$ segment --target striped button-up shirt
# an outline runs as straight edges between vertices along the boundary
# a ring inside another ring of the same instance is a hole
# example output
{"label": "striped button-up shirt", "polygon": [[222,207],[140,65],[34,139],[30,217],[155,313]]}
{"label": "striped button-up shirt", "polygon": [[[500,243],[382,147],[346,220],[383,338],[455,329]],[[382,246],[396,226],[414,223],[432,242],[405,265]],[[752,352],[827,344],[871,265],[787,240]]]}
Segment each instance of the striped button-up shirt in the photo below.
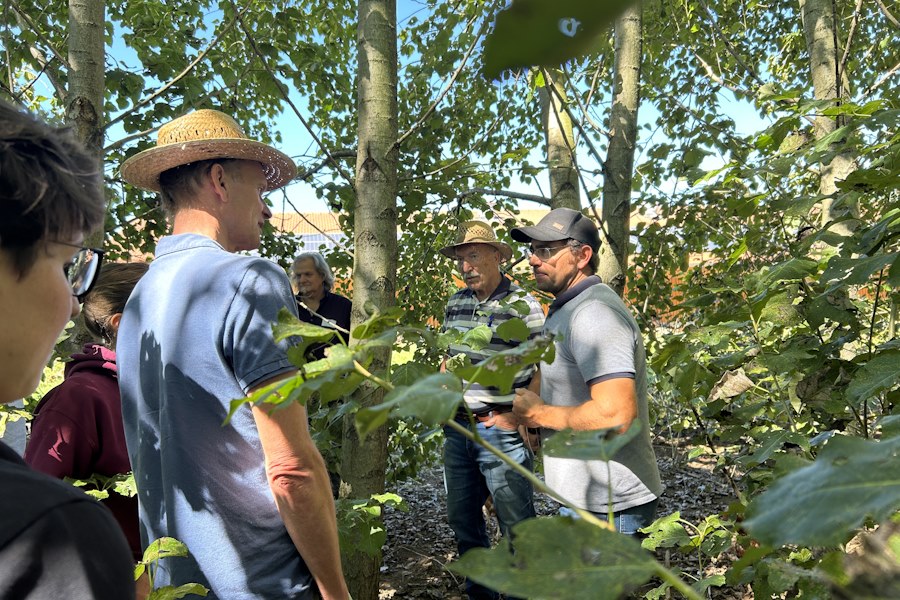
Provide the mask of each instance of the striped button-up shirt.
{"label": "striped button-up shirt", "polygon": [[[542,307],[531,295],[504,276],[497,288],[486,300],[480,302],[472,290],[465,288],[453,295],[448,301],[442,331],[457,330],[464,332],[486,324],[494,333],[489,344],[477,351],[469,347],[456,344],[449,346],[448,357],[465,353],[475,365],[493,354],[518,346],[521,342],[513,340],[508,342],[496,335],[498,325],[515,318],[522,318],[529,330],[529,339],[541,334],[544,323],[544,315]],[[498,388],[473,383],[466,393],[465,398],[467,405],[474,411],[481,411],[492,405],[511,405],[515,393],[502,394]],[[531,364],[517,373],[512,389],[527,387],[537,368]],[[524,300],[529,310],[521,315],[511,304]]]}

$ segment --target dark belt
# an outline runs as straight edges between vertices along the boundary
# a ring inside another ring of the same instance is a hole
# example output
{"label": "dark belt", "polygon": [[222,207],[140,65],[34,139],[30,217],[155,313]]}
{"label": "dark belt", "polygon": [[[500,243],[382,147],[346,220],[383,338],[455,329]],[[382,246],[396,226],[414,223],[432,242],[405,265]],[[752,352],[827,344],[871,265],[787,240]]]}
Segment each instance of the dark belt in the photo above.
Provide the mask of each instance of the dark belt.
{"label": "dark belt", "polygon": [[[472,411],[474,418],[479,422],[485,422],[498,415],[511,412],[513,408],[509,405],[498,405],[491,409],[482,409],[478,412]],[[459,408],[456,414],[457,418],[468,420],[468,411],[464,408]]]}

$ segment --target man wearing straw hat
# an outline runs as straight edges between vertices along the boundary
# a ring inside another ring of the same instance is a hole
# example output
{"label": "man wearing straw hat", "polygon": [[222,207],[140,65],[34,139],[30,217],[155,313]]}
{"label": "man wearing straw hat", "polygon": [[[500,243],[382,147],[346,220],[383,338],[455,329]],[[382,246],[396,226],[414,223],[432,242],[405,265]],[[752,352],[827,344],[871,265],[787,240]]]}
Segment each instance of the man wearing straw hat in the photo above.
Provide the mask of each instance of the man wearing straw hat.
{"label": "man wearing straw hat", "polygon": [[[485,348],[478,350],[459,345],[451,345],[448,352],[449,362],[463,353],[475,364],[493,354],[518,345],[518,341],[506,341],[496,334],[497,327],[514,318],[523,319],[533,337],[541,333],[544,321],[543,309],[534,298],[501,274],[500,264],[512,257],[512,248],[498,240],[491,226],[481,221],[467,221],[460,225],[455,242],[439,250],[443,255],[455,259],[466,287],[450,297],[445,312],[443,331],[456,330],[464,332],[485,324],[493,331],[493,337]],[[488,496],[492,496],[502,535],[509,535],[511,527],[523,520],[535,516],[532,485],[526,479],[481,446],[470,441],[453,429],[445,428],[444,469],[449,523],[456,537],[460,556],[474,547],[490,547],[482,508]],[[519,432],[519,422],[511,410],[514,393],[502,394],[499,389],[470,383],[465,396],[466,409],[461,407],[455,420],[505,453],[528,470],[532,470],[532,452]],[[466,581],[466,589],[470,599],[499,598],[498,594],[472,581]],[[536,377],[534,366],[530,366],[517,373],[513,388],[526,388]],[[523,300],[527,309],[521,312],[513,305]]]}
{"label": "man wearing straw hat", "polygon": [[271,214],[261,194],[286,185],[297,170],[291,158],[262,143],[248,139],[233,119],[217,110],[199,110],[165,124],[159,131],[157,146],[133,156],[121,166],[122,178],[135,186],[159,192],[174,231],[159,241],[154,262],[131,296],[121,321],[118,339],[118,362],[127,445],[138,489],[143,544],[167,535],[186,543],[191,557],[162,560],[154,582],[155,586],[200,583],[210,589],[209,598],[315,598],[317,589],[324,598],[348,598],[340,565],[335,514],[326,467],[309,434],[305,407],[295,403],[272,412],[261,406],[242,405],[225,424],[232,401],[296,373],[283,344],[275,344],[271,328],[281,307],[297,312],[290,285],[282,269],[268,260],[234,253],[257,248],[262,227]]}

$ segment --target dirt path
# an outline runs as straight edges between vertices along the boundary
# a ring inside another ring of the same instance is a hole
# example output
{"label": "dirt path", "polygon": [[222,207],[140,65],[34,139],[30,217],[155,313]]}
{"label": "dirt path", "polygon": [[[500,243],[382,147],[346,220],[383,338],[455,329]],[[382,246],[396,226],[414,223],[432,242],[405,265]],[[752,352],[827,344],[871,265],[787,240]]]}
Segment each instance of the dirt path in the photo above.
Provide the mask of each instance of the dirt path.
{"label": "dirt path", "polygon": [[[396,491],[409,503],[409,513],[388,509],[385,515],[388,533],[384,556],[380,599],[385,600],[426,599],[465,600],[461,578],[449,572],[444,566],[456,559],[455,541],[446,520],[444,492],[440,464],[423,470],[417,479],[403,482]],[[714,460],[704,457],[687,460],[688,448],[681,447],[676,443],[663,443],[656,447],[658,461],[666,490],[660,501],[659,516],[680,511],[682,518],[694,523],[725,509],[734,496],[723,476],[713,472]],[[700,575],[701,568],[706,576],[725,571],[725,565],[708,564],[701,566],[694,561],[687,562],[676,553],[668,557],[670,564],[693,577]],[[749,597],[744,590],[728,589],[715,589],[710,597],[723,600],[735,600]],[[543,495],[537,495],[536,505],[539,515],[555,514],[557,504]],[[657,557],[665,562],[667,556],[661,552]]]}

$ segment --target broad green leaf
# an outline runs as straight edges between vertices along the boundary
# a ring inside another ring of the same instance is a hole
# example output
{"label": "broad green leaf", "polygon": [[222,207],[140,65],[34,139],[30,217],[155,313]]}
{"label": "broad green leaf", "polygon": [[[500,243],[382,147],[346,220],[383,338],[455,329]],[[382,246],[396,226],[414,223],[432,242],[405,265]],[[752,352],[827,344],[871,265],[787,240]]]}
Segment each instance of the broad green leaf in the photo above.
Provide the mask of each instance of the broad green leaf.
{"label": "broad green leaf", "polygon": [[900,351],[894,350],[888,350],[877,354],[854,373],[853,378],[847,389],[848,398],[853,405],[857,406],[862,402],[875,398],[878,394],[895,386],[900,382]]}
{"label": "broad green leaf", "polygon": [[151,542],[143,553],[142,561],[145,563],[153,563],[163,558],[188,556],[188,548],[184,543],[174,538],[168,537],[163,537]]}
{"label": "broad green leaf", "polygon": [[411,385],[420,380],[435,372],[434,368],[424,364],[413,362],[408,362],[393,368],[391,374],[391,383],[396,386],[406,386]]}
{"label": "broad green leaf", "polygon": [[569,59],[597,49],[599,36],[615,18],[631,4],[634,0],[607,0],[601,3],[594,0],[559,0],[552,2],[541,0],[513,0],[507,8],[498,13],[493,31],[486,38],[484,50],[484,73],[490,79],[496,78],[505,70],[537,65],[556,66]]}
{"label": "broad green leaf", "polygon": [[754,537],[768,545],[798,544],[822,546],[842,543],[849,537],[852,529],[859,526],[868,515],[879,521],[900,508],[900,437],[877,441],[836,435],[826,445],[816,460],[810,465],[793,472],[778,480],[768,489],[754,500],[748,509],[747,528]]}
{"label": "broad green leaf", "polygon": [[458,377],[450,373],[435,373],[408,386],[398,387],[385,396],[384,401],[378,405],[361,409],[356,413],[356,425],[358,433],[363,437],[385,423],[390,415],[404,417],[413,415],[427,425],[436,425],[447,421],[452,418],[463,399],[461,382]]}
{"label": "broad green leaf", "polygon": [[642,547],[648,550],[653,551],[659,548],[686,547],[691,543],[691,536],[682,525],[679,511],[656,519],[650,526],[642,530],[647,536],[642,542]]}
{"label": "broad green leaf", "polygon": [[499,325],[496,330],[497,335],[506,342],[513,341],[523,342],[528,339],[531,332],[523,320],[519,318],[514,318]]}
{"label": "broad green leaf", "polygon": [[480,351],[490,343],[493,336],[493,331],[488,325],[479,325],[466,331],[462,336],[459,343],[464,346],[471,348],[476,351]]}
{"label": "broad green leaf", "polygon": [[273,326],[273,332],[276,342],[280,342],[290,337],[302,337],[304,341],[309,340],[309,343],[326,342],[332,339],[337,332],[333,329],[325,328],[301,321],[286,309],[282,308],[278,314],[278,320]]}
{"label": "broad green leaf", "polygon": [[884,268],[894,264],[900,253],[889,253],[863,258],[850,258],[832,257],[829,261],[826,268],[821,277],[823,283],[838,282],[842,285],[861,285],[866,283],[871,279],[872,275]]}
{"label": "broad green leaf", "polygon": [[367,339],[375,336],[383,332],[388,329],[396,327],[404,315],[404,309],[401,307],[392,307],[382,312],[370,302],[367,302],[365,308],[367,314],[371,315],[369,319],[354,328],[352,332],[352,337],[357,340]]}
{"label": "broad green leaf", "polygon": [[167,586],[160,588],[154,589],[146,600],[178,600],[187,596],[194,595],[203,597],[207,596],[209,590],[200,584],[194,583],[191,583],[178,586]]}
{"label": "broad green leaf", "polygon": [[627,431],[621,434],[614,428],[586,431],[563,430],[555,433],[542,444],[542,450],[546,455],[561,458],[567,458],[583,460],[599,460],[608,461],[613,459],[617,452],[638,435],[642,427],[640,420],[635,419]]}
{"label": "broad green leaf", "polygon": [[750,467],[761,464],[767,460],[776,452],[780,450],[785,443],[790,442],[804,448],[808,449],[809,445],[807,439],[798,433],[787,430],[776,430],[774,431],[768,431],[754,436],[759,445],[752,454],[742,457],[737,461],[745,466]]}
{"label": "broad green leaf", "polygon": [[508,595],[533,599],[590,598],[598,600],[620,598],[637,586],[647,581],[657,569],[656,560],[633,539],[583,521],[566,517],[550,517],[524,521],[515,527],[515,554],[512,553],[506,538],[494,549],[476,548],[468,551],[458,562],[450,565],[451,570]]}
{"label": "broad green leaf", "polygon": [[801,280],[814,274],[818,266],[817,262],[813,260],[805,258],[793,258],[775,265],[768,269],[762,280],[765,285],[771,285],[778,282],[785,281],[792,281]]}
{"label": "broad green leaf", "polygon": [[526,365],[538,363],[542,361],[551,362],[555,355],[555,348],[552,338],[548,336],[539,336],[514,348],[495,353],[476,365],[465,366],[458,368],[453,372],[469,382],[475,382],[485,386],[497,387],[502,393],[509,393],[516,376]]}
{"label": "broad green leaf", "polygon": [[882,418],[879,423],[882,431],[882,436],[885,438],[900,436],[900,415],[890,415]]}

